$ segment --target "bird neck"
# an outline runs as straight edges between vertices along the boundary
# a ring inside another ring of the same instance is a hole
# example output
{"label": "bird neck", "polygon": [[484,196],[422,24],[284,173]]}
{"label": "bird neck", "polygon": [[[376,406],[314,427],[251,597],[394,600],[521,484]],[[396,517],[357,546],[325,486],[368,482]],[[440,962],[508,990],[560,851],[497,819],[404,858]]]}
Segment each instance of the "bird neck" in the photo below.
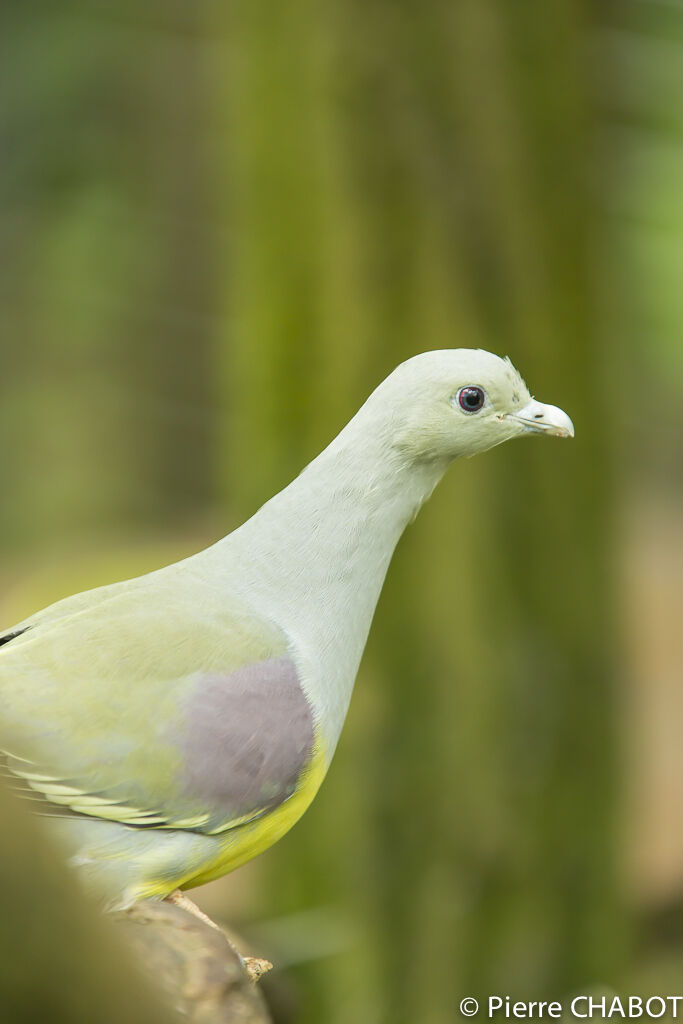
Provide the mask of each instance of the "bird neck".
{"label": "bird neck", "polygon": [[231,591],[236,580],[242,597],[288,633],[306,692],[316,708],[326,747],[331,756],[344,720],[357,671],[381,588],[396,544],[407,525],[431,493],[446,469],[446,463],[412,461],[389,444],[380,425],[364,422],[360,413],[317,459],[241,527],[219,543],[227,556]]}

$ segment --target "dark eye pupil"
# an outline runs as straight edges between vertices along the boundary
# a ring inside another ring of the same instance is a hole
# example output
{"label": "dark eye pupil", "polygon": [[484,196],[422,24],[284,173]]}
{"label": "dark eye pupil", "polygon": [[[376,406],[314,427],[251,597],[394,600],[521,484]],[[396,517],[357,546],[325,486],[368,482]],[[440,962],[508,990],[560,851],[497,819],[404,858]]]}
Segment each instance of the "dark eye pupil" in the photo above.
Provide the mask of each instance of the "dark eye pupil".
{"label": "dark eye pupil", "polygon": [[459,394],[459,404],[465,411],[472,412],[478,411],[483,406],[485,397],[482,389],[474,386],[471,386],[462,388]]}

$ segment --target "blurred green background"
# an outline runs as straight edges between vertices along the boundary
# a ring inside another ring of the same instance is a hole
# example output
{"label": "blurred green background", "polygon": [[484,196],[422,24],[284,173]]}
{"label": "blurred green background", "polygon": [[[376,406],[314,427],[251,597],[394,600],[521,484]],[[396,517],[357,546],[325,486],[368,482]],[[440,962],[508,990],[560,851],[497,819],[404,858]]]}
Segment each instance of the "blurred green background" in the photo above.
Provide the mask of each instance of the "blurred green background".
{"label": "blurred green background", "polygon": [[1,18],[3,88],[0,92],[1,373],[0,611],[5,625],[70,592],[143,572],[193,552],[239,524],[325,445],[396,362],[426,348],[479,346],[510,355],[539,399],[565,407],[577,425],[575,442],[509,445],[454,468],[400,545],[378,610],[341,747],[320,796],[293,832],[258,861],[195,893],[202,907],[239,929],[278,964],[266,991],[278,1024],[453,1022],[460,997],[504,993],[523,999],[559,998],[594,985],[629,993],[675,990],[683,965],[683,691],[681,687],[683,344],[683,5],[673,0],[629,0],[596,6],[574,0],[425,0],[421,5],[377,0],[293,0],[24,2],[4,0]]}

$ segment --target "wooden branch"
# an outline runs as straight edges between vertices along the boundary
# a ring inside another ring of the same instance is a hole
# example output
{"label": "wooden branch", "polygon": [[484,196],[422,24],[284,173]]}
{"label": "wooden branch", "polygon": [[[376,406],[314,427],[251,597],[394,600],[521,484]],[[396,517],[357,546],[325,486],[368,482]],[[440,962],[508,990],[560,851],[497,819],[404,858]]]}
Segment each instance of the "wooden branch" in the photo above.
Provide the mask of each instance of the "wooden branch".
{"label": "wooden branch", "polygon": [[269,1024],[270,1018],[264,1002],[254,983],[270,964],[249,957],[245,963],[226,935],[211,922],[203,920],[183,907],[173,903],[148,901],[136,904],[114,916],[119,920],[137,961],[144,966],[145,972],[159,984],[167,999],[191,1024]]}

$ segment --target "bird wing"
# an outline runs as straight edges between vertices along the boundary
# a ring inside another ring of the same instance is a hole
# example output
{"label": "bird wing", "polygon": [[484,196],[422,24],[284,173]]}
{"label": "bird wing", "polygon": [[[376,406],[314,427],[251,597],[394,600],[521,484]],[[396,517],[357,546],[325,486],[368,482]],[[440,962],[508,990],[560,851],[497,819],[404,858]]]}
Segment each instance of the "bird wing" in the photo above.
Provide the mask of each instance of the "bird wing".
{"label": "bird wing", "polygon": [[279,628],[191,577],[158,574],[88,593],[55,605],[0,638],[0,746],[5,750],[7,767],[29,792],[47,801],[53,809],[121,822],[130,826],[186,829],[214,834],[259,816],[292,795],[313,754],[315,737],[313,717],[284,634]]}

